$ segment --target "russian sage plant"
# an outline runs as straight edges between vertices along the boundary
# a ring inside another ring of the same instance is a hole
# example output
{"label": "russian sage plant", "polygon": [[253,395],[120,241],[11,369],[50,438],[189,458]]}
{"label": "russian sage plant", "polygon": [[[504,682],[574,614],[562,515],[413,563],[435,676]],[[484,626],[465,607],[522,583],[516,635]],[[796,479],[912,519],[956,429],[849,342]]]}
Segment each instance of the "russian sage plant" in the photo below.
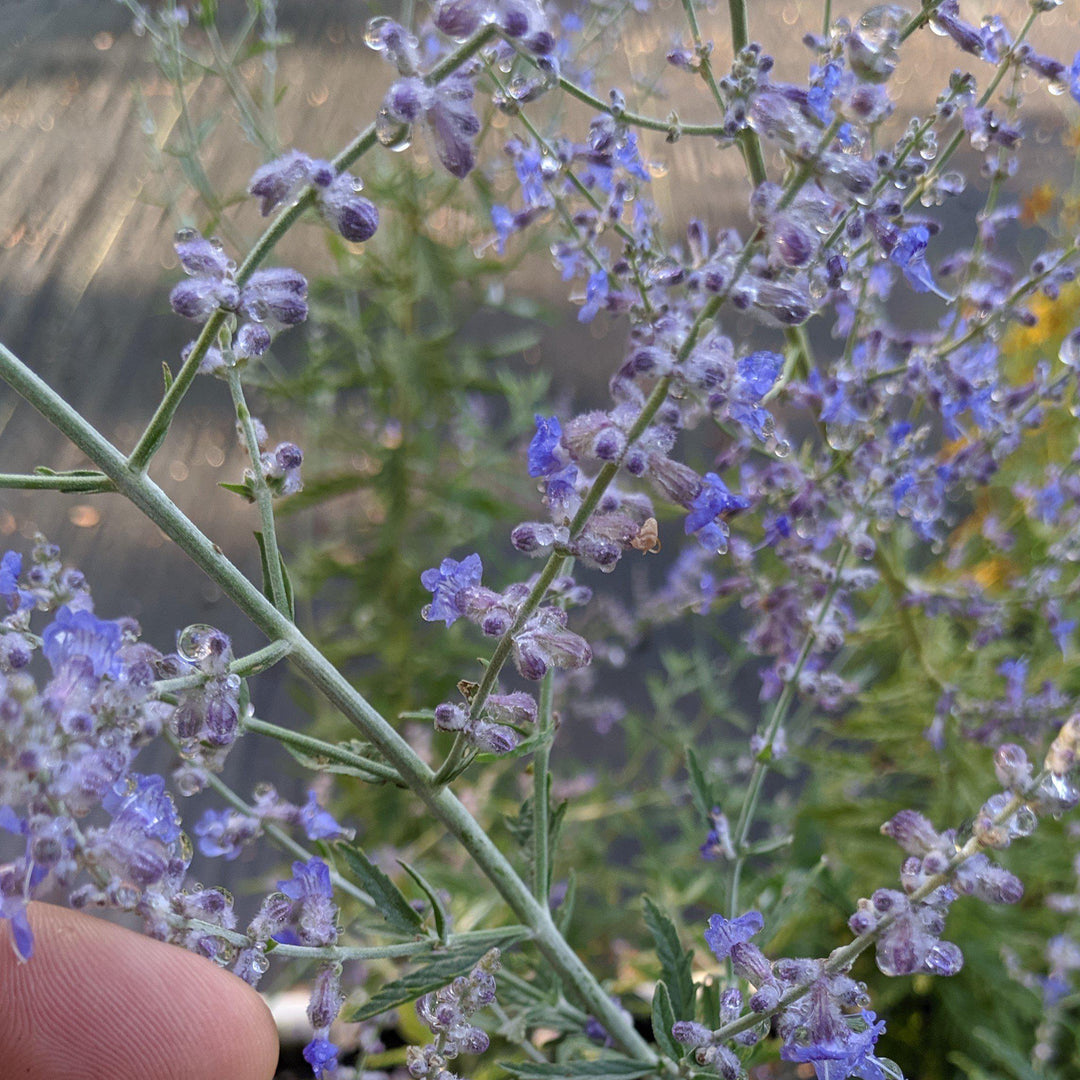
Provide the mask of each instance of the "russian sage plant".
{"label": "russian sage plant", "polygon": [[[19,958],[35,963],[27,903],[45,897],[136,916],[150,936],[190,948],[255,986],[295,964],[311,989],[306,1059],[316,1077],[372,1075],[373,1065],[439,1080],[503,1070],[525,1079],[772,1075],[777,1058],[826,1080],[947,1075],[1069,1076],[1078,1046],[1078,829],[1060,821],[1079,801],[1076,648],[1080,547],[1077,411],[1080,185],[1059,192],[1024,174],[1028,103],[1048,91],[1080,131],[1080,40],[1044,56],[1027,39],[1061,2],[1038,0],[975,21],[959,0],[841,11],[826,0],[805,32],[806,78],[781,81],[756,6],[730,0],[725,18],[686,0],[650,82],[601,87],[606,61],[650,5],[543,6],[538,0],[442,0],[368,23],[363,61],[386,90],[347,147],[279,147],[273,63],[253,91],[234,60],[283,48],[274,3],[252,0],[232,53],[222,41],[214,5],[127,3],[182,100],[191,70],[221,74],[252,147],[247,195],[270,224],[245,251],[191,139],[184,150],[201,208],[172,238],[180,270],[167,302],[194,327],[135,446],[122,451],[3,345],[0,377],[86,454],[88,469],[0,475],[0,487],[126,497],[179,546],[266,637],[265,647],[240,657],[219,629],[193,622],[166,652],[143,640],[135,620],[98,615],[86,580],[45,537],[0,560],[0,813],[12,858],[0,868],[0,910]],[[604,399],[575,410],[571,391],[508,373],[504,357],[536,342],[534,327],[496,346],[479,345],[458,308],[466,294],[505,314],[505,277],[530,248],[548,251],[583,324],[610,324],[624,343]],[[224,492],[257,517],[263,581],[253,584],[151,479],[155,457],[197,376],[225,384],[247,468]],[[745,164],[747,212],[739,228],[662,209],[651,193],[678,141]],[[237,793],[220,777],[225,760],[259,736],[280,741],[304,766],[336,779],[333,812],[323,781],[295,804],[266,782]],[[189,874],[194,854],[227,860],[268,841],[292,862],[249,909]],[[345,462],[362,451],[372,500],[367,532],[325,517],[332,539],[284,558],[293,522],[359,486]],[[259,719],[257,673],[286,661],[318,696],[304,731]],[[951,54],[930,108],[900,125],[893,73],[916,41]],[[325,279],[270,264],[277,241],[300,223],[330,232]],[[364,1060],[379,1034],[345,1035],[338,1020],[394,1025],[393,1010],[415,1003],[407,1051]],[[252,415],[249,392],[309,414],[306,451]],[[586,773],[552,750],[577,729],[576,745],[621,735],[620,747]],[[461,216],[461,239],[434,236],[422,220],[443,203]],[[177,758],[168,780],[140,764],[143,747],[164,740]],[[274,361],[282,336],[308,360],[298,374]],[[183,801],[207,790],[219,806],[184,822]],[[609,585],[626,560],[648,568],[629,591]],[[648,642],[660,642],[657,672],[634,670]],[[981,206],[963,229],[969,184]],[[348,598],[318,592],[345,577]]]}

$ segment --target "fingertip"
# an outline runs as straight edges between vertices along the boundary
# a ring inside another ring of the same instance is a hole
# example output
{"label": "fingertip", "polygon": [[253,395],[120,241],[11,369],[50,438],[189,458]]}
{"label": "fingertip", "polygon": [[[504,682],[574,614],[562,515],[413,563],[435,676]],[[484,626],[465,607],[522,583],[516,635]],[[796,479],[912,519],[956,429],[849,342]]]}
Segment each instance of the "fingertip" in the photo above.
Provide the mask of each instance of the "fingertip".
{"label": "fingertip", "polygon": [[202,1080],[209,1076],[226,1076],[233,1080],[270,1080],[277,1068],[278,1036],[268,1006],[249,985],[206,959],[92,917],[37,902],[28,908],[35,939],[33,959],[21,964],[13,954],[7,922],[0,919],[0,999],[11,1006],[0,1011],[0,1049],[7,1074],[31,1080],[108,1077],[112,1080],[134,1080],[150,1076],[164,1080]]}

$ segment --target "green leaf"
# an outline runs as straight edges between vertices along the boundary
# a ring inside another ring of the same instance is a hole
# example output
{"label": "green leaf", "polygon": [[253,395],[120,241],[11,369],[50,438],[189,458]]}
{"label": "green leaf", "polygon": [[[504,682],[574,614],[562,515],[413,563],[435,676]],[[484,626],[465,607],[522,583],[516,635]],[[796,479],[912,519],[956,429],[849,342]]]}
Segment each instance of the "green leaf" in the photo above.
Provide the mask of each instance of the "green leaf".
{"label": "green leaf", "polygon": [[560,932],[565,936],[572,920],[576,895],[576,874],[572,868],[568,873],[566,893],[562,903],[557,910],[555,920]]}
{"label": "green leaf", "polygon": [[504,824],[517,844],[526,851],[531,850],[534,827],[533,801],[531,796],[524,800],[516,816],[503,815]]}
{"label": "green leaf", "polygon": [[316,772],[322,772],[355,777],[369,783],[378,784],[384,784],[389,782],[387,778],[365,769],[360,765],[351,765],[336,761],[331,761],[317,756],[313,756],[293,746],[282,743],[284,749],[303,767]]}
{"label": "green leaf", "polygon": [[167,393],[173,382],[173,376],[171,370],[166,362],[163,360],[162,365],[164,386]]}
{"label": "green leaf", "polygon": [[551,882],[558,841],[568,805],[568,800],[564,800],[550,812],[548,831],[548,880],[545,884],[546,893],[550,892]]}
{"label": "green leaf", "polygon": [[644,915],[646,923],[654,939],[661,967],[663,980],[667,983],[674,1015],[677,1020],[694,1020],[695,988],[691,974],[692,952],[682,949],[675,926],[669,917],[660,910],[647,895],[644,899]]}
{"label": "green leaf", "polygon": [[223,482],[219,482],[217,486],[237,494],[243,497],[249,502],[255,501],[253,492],[249,484],[245,483],[240,484]]}
{"label": "green leaf", "polygon": [[445,944],[447,937],[449,921],[448,914],[442,901],[434,888],[420,872],[404,861],[399,859],[398,863],[405,870],[427,897],[431,904],[437,932],[440,940]]}
{"label": "green leaf", "polygon": [[1029,1059],[997,1032],[982,1026],[972,1029],[974,1037],[988,1047],[996,1055],[997,1063],[1007,1068],[1020,1080],[1038,1080],[1043,1074],[1033,1068]]}
{"label": "green leaf", "polygon": [[[272,589],[270,580],[268,556],[263,535],[260,530],[254,533],[258,544],[263,575],[263,591],[266,596],[272,597]],[[278,557],[285,593],[285,598],[289,619],[295,619],[294,596],[291,581],[284,561],[279,552]]]}
{"label": "green leaf", "polygon": [[524,928],[516,928],[505,933],[480,942],[472,941],[453,946],[431,962],[385,986],[364,1004],[351,1009],[347,1008],[342,1014],[343,1021],[349,1023],[366,1020],[404,1004],[414,1001],[424,994],[446,985],[459,976],[467,974],[491,948],[505,949],[523,938],[529,932]]}
{"label": "green leaf", "polygon": [[283,558],[279,555],[279,559],[285,593],[285,598],[290,619],[295,622],[295,600],[293,587],[289,573]]}
{"label": "green leaf", "polygon": [[683,1051],[672,1035],[672,1029],[675,1022],[675,1017],[668,987],[663,980],[658,980],[655,987],[652,1003],[652,1024],[654,1041],[666,1055],[676,1061],[680,1059]]}
{"label": "green leaf", "polygon": [[695,805],[703,821],[708,822],[710,817],[710,812],[715,804],[711,788],[698,762],[693,750],[687,745],[686,752],[687,766]]}
{"label": "green leaf", "polygon": [[385,873],[371,862],[361,848],[352,844],[341,843],[337,846],[357,883],[371,894],[380,913],[391,926],[404,933],[413,934],[421,932],[423,920],[419,913],[413,908],[400,890]]}
{"label": "green leaf", "polygon": [[499,1062],[500,1067],[523,1080],[591,1080],[632,1080],[656,1072],[656,1067],[643,1062],[621,1057],[608,1056],[597,1059],[555,1063],[513,1062]]}

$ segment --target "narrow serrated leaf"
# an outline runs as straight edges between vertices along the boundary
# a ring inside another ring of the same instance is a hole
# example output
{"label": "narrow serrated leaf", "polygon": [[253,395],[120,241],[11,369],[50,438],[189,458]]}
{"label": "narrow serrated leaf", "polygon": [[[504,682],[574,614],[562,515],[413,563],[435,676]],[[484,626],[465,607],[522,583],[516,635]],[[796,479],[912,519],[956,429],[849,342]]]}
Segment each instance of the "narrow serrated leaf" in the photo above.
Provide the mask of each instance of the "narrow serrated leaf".
{"label": "narrow serrated leaf", "polygon": [[695,805],[703,821],[708,822],[710,818],[710,812],[715,804],[711,788],[698,762],[694,751],[688,746],[686,750],[687,766]]}
{"label": "narrow serrated leaf", "polygon": [[219,482],[217,486],[241,496],[250,502],[254,502],[254,496],[249,485],[225,482]]}
{"label": "narrow serrated leaf", "polygon": [[283,744],[285,750],[302,766],[312,771],[331,773],[337,775],[353,776],[369,783],[382,784],[389,782],[387,778],[376,773],[365,769],[359,765],[355,766],[310,755],[305,752],[287,744]]}
{"label": "narrow serrated leaf", "polygon": [[531,850],[534,826],[533,807],[533,801],[531,796],[524,800],[516,816],[502,815],[506,827],[517,844],[526,851]]}
{"label": "narrow serrated leaf", "polygon": [[362,1005],[351,1009],[346,1007],[341,1017],[344,1022],[350,1023],[363,1021],[400,1006],[414,1001],[424,994],[449,984],[453,979],[465,974],[492,948],[505,949],[527,935],[526,928],[517,928],[500,935],[495,935],[482,941],[472,941],[452,947],[429,963],[387,985]]}
{"label": "narrow serrated leaf", "polygon": [[288,570],[283,558],[279,555],[279,559],[285,593],[285,597],[288,613],[290,620],[295,621],[295,604],[294,591]]}
{"label": "narrow serrated leaf", "polygon": [[675,1022],[675,1017],[670,994],[666,983],[662,980],[658,980],[654,990],[651,1013],[652,1013],[653,1039],[663,1052],[674,1061],[678,1061],[682,1055],[682,1049],[672,1036],[672,1029]]}
{"label": "narrow serrated leaf", "polygon": [[633,1080],[655,1072],[657,1067],[632,1059],[609,1056],[597,1059],[554,1063],[526,1062],[499,1062],[499,1066],[522,1080],[587,1080]]}
{"label": "narrow serrated leaf", "polygon": [[565,936],[572,920],[576,896],[576,874],[572,868],[568,873],[566,892],[563,900],[557,911],[555,920],[560,932]]}
{"label": "narrow serrated leaf", "polygon": [[449,924],[448,914],[442,901],[434,888],[420,872],[403,860],[398,859],[398,863],[409,875],[426,896],[431,904],[437,932],[440,941],[446,943]]}
{"label": "narrow serrated leaf", "polygon": [[420,915],[409,903],[404,895],[385,873],[371,862],[361,848],[355,845],[343,843],[337,845],[337,849],[342,855],[353,877],[375,900],[375,905],[387,923],[403,933],[415,934],[421,931],[423,921]]}
{"label": "narrow serrated leaf", "polygon": [[677,1020],[694,1020],[695,989],[691,973],[692,953],[683,949],[673,922],[647,895],[643,898],[645,921],[654,939],[663,979],[667,983],[674,1015]]}
{"label": "narrow serrated leaf", "polygon": [[[254,533],[258,544],[263,575],[263,591],[268,598],[273,596],[269,571],[268,553],[266,549],[265,539],[261,530]],[[289,618],[294,619],[295,615],[293,590],[286,566],[279,552],[278,557],[285,593],[285,599]]]}

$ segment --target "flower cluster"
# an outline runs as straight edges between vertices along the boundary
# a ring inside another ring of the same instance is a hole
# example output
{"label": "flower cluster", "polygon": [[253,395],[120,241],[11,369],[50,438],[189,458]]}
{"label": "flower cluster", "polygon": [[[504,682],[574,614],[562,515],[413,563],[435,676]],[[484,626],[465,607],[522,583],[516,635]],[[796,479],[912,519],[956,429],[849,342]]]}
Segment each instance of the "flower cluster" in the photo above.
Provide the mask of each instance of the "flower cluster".
{"label": "flower cluster", "polygon": [[[775,1032],[783,1041],[780,1053],[783,1060],[813,1063],[820,1080],[843,1080],[847,1077],[884,1080],[892,1064],[876,1056],[873,1048],[886,1026],[866,1007],[871,1003],[865,985],[847,974],[860,949],[874,943],[878,969],[889,977],[925,973],[948,977],[960,971],[964,959],[959,946],[941,939],[949,906],[962,894],[996,904],[1016,904],[1024,893],[1017,876],[992,862],[983,849],[1000,849],[1036,830],[1038,814],[1058,815],[1080,803],[1080,790],[1070,778],[1080,741],[1080,717],[1072,717],[1062,727],[1046,755],[1043,774],[1037,779],[1024,751],[1015,744],[1003,744],[994,755],[995,773],[1004,790],[988,799],[973,820],[965,839],[952,830],[938,833],[924,816],[914,810],[902,810],[880,828],[908,854],[899,872],[902,890],[880,888],[868,899],[860,899],[849,923],[859,949],[845,948],[842,960],[784,959],[770,962],[751,940],[764,928],[764,918],[755,910],[733,919],[713,914],[703,937],[718,961],[728,961],[734,974],[754,989],[747,1001],[737,987],[728,987],[721,995],[720,1029],[713,1030],[695,1021],[678,1021],[671,1032],[676,1041],[693,1049],[696,1061],[729,1080],[742,1076],[740,1061],[731,1047],[755,1045],[766,1029],[737,1022],[745,1015],[775,1016]],[[727,1025],[736,1025],[737,1033],[727,1034]]]}
{"label": "flower cluster", "polygon": [[[215,238],[207,240],[189,228],[177,232],[174,246],[188,278],[175,286],[170,294],[170,303],[175,313],[202,323],[218,310],[228,312],[243,320],[233,336],[230,348],[232,359],[219,346],[211,345],[204,354],[199,369],[202,374],[219,372],[234,362],[261,356],[269,347],[274,336],[282,330],[303,322],[307,316],[307,280],[297,271],[285,268],[273,268],[254,271],[242,287],[236,282],[236,263],[225,254],[222,243]],[[193,347],[191,342],[182,354],[185,360]]]}
{"label": "flower cluster", "polygon": [[371,201],[359,194],[364,188],[361,180],[345,172],[337,173],[329,162],[311,158],[299,151],[293,150],[259,168],[252,176],[248,189],[248,193],[261,199],[261,214],[266,216],[279,206],[294,201],[310,184],[320,214],[328,224],[346,240],[361,243],[371,238],[377,230],[379,222],[378,210]]}
{"label": "flower cluster", "polygon": [[[537,607],[518,626],[519,614],[531,593],[530,583],[513,583],[500,594],[481,585],[482,565],[479,555],[473,554],[460,561],[447,557],[438,568],[427,569],[421,576],[422,586],[433,593],[433,602],[423,607],[422,617],[428,621],[443,620],[448,627],[461,616],[477,624],[487,636],[499,637],[511,631],[514,662],[522,678],[540,680],[549,668],[572,669],[588,665],[592,655],[588,641],[567,628],[567,615],[563,607],[550,603]],[[550,599],[566,603],[584,603],[592,593],[578,586],[569,577],[553,581],[548,591]]]}
{"label": "flower cluster", "polygon": [[484,955],[466,976],[461,976],[442,989],[424,995],[416,1002],[416,1011],[419,1018],[436,1038],[422,1047],[408,1046],[406,1063],[410,1075],[418,1080],[458,1080],[457,1076],[447,1065],[462,1053],[481,1054],[487,1050],[490,1039],[485,1031],[471,1023],[472,1017],[478,1010],[495,1002],[496,988],[494,974],[500,966],[499,949],[493,949]]}
{"label": "flower cluster", "polygon": [[263,783],[256,787],[250,811],[245,813],[235,809],[207,809],[193,828],[199,851],[208,857],[221,857],[228,861],[236,859],[244,849],[262,835],[263,822],[275,822],[303,831],[309,840],[333,841],[353,838],[354,830],[342,828],[328,811],[319,805],[315,789],[309,789],[305,804],[301,807],[283,799],[272,785]]}
{"label": "flower cluster", "polygon": [[498,754],[507,753],[519,744],[521,728],[536,723],[537,707],[534,697],[524,692],[518,691],[506,694],[492,694],[487,697],[479,716],[474,717],[465,708],[453,703],[443,703],[436,707],[434,717],[435,727],[440,731],[460,732],[470,744],[481,750]]}
{"label": "flower cluster", "polygon": [[[281,497],[299,493],[303,488],[301,472],[304,451],[294,442],[283,442],[269,450],[269,437],[266,427],[258,418],[252,417],[251,422],[255,445],[258,452],[259,470],[273,497]],[[243,484],[233,489],[242,493],[251,500],[255,499],[255,472],[249,467],[245,471]],[[244,425],[237,422],[237,437],[243,451],[248,454],[250,448]]]}
{"label": "flower cluster", "polygon": [[[270,939],[327,945],[337,936],[327,865],[316,859],[294,865],[294,880],[279,883],[280,892],[268,898],[247,931],[248,945],[237,948],[232,897],[222,889],[204,887],[186,878],[194,851],[164,777],[138,771],[136,759],[142,748],[167,733],[184,758],[174,773],[178,791],[187,796],[205,787],[207,770],[218,770],[239,733],[239,678],[230,671],[230,639],[212,627],[194,624],[179,635],[176,653],[165,656],[140,639],[135,620],[98,618],[82,573],[62,565],[56,548],[39,539],[26,566],[18,553],[8,551],[0,562],[0,599],[7,610],[0,623],[0,829],[19,838],[24,853],[0,867],[0,916],[11,922],[16,950],[24,960],[33,954],[33,940],[25,909],[30,900],[65,890],[73,908],[114,908],[140,915],[149,934],[201,953],[255,984],[270,965],[264,953]],[[271,821],[302,831],[309,839],[336,840],[352,837],[318,803],[313,790],[302,808],[285,801],[269,786],[259,789],[251,813],[207,810],[194,830],[203,854],[231,859]],[[48,669],[40,683],[34,676],[34,654],[39,651]],[[35,611],[51,617],[38,636],[30,630]],[[184,685],[174,696],[168,689],[172,681]]]}

